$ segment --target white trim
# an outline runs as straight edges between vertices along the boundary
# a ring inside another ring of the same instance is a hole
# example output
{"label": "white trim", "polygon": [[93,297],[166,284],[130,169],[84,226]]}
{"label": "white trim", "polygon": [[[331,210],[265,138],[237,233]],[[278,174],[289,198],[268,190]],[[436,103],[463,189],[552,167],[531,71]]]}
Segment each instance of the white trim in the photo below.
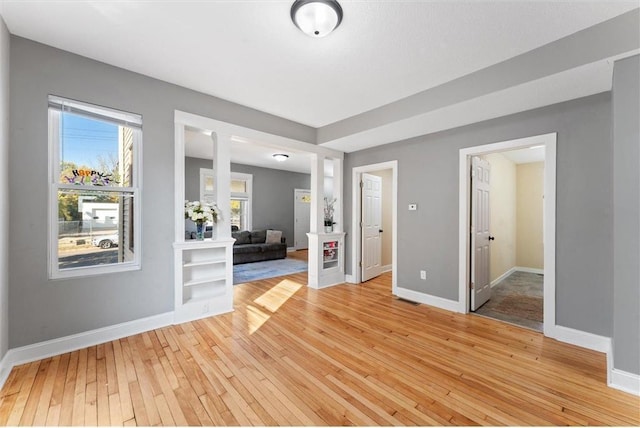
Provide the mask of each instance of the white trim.
{"label": "white trim", "polygon": [[406,300],[425,304],[449,311],[456,312],[459,304],[457,301],[446,299],[436,296],[430,295],[405,288],[397,287],[395,295]]}
{"label": "white trim", "polygon": [[174,120],[176,124],[185,125],[201,129],[207,131],[215,131],[220,134],[230,135],[233,141],[241,143],[246,141],[259,142],[264,145],[273,146],[277,148],[281,148],[318,154],[328,158],[344,159],[344,152],[335,150],[322,146],[249,128],[182,111],[174,110]]}
{"label": "white trim", "polygon": [[165,313],[101,328],[17,348],[9,350],[0,363],[0,388],[5,381],[14,366],[31,362],[96,345],[160,328],[172,325],[174,318],[173,312]]}
{"label": "white trim", "polygon": [[635,374],[614,368],[610,372],[608,386],[612,388],[616,389],[633,394],[640,397],[640,375]]}
{"label": "white trim", "polygon": [[500,282],[508,277],[513,273],[517,271],[517,267],[512,267],[494,280],[490,283],[491,288],[495,287]]}
{"label": "white trim", "polygon": [[298,250],[294,247],[287,247],[287,253],[294,252],[295,252]]}
{"label": "white trim", "polygon": [[533,268],[514,266],[505,272],[497,278],[490,283],[491,288],[492,288],[515,272],[521,272],[539,274],[544,275],[544,269]]}
{"label": "white trim", "polygon": [[361,283],[361,270],[358,262],[361,256],[361,230],[359,226],[359,220],[361,216],[361,206],[359,186],[360,178],[362,173],[379,171],[388,169],[392,169],[392,230],[393,234],[392,245],[392,294],[397,295],[398,290],[397,281],[397,239],[398,193],[398,160],[384,162],[356,167],[352,168],[352,222],[351,245],[352,250],[351,259],[351,275],[347,276],[352,278],[352,283],[357,284]]}
{"label": "white trim", "polygon": [[544,269],[535,268],[523,267],[517,266],[513,269],[516,271],[528,273],[539,274],[544,275]]}
{"label": "white trim", "polygon": [[0,388],[2,388],[8,378],[13,366],[8,362],[7,353],[0,361]]}
{"label": "white trim", "polygon": [[610,352],[612,343],[610,338],[562,326],[556,325],[551,330],[549,336],[545,328],[545,335],[560,341],[596,351],[609,354]]}
{"label": "white trim", "polygon": [[393,270],[393,265],[391,264],[387,265],[385,265],[381,267],[381,272],[384,273],[388,272]]}
{"label": "white trim", "polygon": [[469,312],[468,278],[469,262],[468,250],[469,246],[469,188],[469,156],[486,154],[543,144],[545,148],[544,193],[545,197],[543,227],[545,247],[544,256],[544,335],[552,337],[553,330],[556,321],[555,312],[555,260],[556,194],[556,154],[557,132],[541,135],[460,149],[459,158],[459,291],[457,311],[464,314]]}
{"label": "white trim", "polygon": [[345,277],[345,282],[348,283],[352,284],[356,284],[355,276],[350,274],[346,274]]}

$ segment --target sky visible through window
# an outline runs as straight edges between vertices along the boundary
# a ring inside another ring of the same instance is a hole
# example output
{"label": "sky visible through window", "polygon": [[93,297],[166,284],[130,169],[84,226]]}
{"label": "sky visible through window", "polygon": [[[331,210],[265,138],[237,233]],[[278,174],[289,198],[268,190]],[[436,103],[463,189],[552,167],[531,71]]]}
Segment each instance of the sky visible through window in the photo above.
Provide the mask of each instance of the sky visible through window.
{"label": "sky visible through window", "polygon": [[61,161],[75,163],[77,167],[100,168],[100,158],[106,161],[118,158],[118,126],[107,122],[70,113],[62,112],[61,129]]}

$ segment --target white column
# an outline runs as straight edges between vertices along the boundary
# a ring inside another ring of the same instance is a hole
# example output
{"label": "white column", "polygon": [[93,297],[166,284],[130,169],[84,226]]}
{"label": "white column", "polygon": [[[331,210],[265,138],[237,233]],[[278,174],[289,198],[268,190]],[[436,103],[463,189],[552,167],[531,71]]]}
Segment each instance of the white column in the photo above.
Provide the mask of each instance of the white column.
{"label": "white column", "polygon": [[333,197],[335,198],[336,202],[334,206],[334,231],[338,232],[342,232],[345,230],[343,222],[343,159],[334,158],[333,161]]}
{"label": "white column", "polygon": [[323,232],[324,222],[324,156],[317,154],[311,154],[311,205],[310,209],[311,213],[310,218],[310,233],[315,234]]}
{"label": "white column", "polygon": [[213,159],[216,195],[216,203],[221,213],[221,217],[216,224],[216,239],[223,239],[231,237],[230,208],[230,157],[231,135],[212,132],[212,139],[214,143],[214,159]]}

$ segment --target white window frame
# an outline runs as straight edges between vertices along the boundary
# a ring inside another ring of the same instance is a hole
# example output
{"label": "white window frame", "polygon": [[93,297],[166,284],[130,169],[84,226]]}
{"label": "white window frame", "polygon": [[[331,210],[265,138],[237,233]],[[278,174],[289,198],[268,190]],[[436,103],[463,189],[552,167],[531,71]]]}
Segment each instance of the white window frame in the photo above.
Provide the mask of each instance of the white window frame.
{"label": "white window frame", "polygon": [[[210,203],[217,203],[216,192],[216,178],[214,169],[206,168],[200,168],[200,174],[199,172],[200,180],[200,201],[206,201]],[[213,191],[206,191],[206,179],[210,176],[213,180]]]}
{"label": "white window frame", "polygon": [[49,105],[62,104],[70,109],[84,112],[89,116],[100,116],[112,120],[117,123],[134,128],[133,137],[133,162],[132,187],[97,188],[90,185],[74,185],[72,189],[94,191],[98,190],[119,192],[131,194],[134,202],[133,231],[134,248],[133,255],[133,260],[127,262],[65,269],[59,269],[58,241],[59,237],[58,222],[58,191],[70,187],[59,183],[60,171],[60,141],[59,137],[61,111],[54,108],[48,108],[48,157],[49,197],[48,206],[49,212],[48,261],[48,279],[60,279],[100,275],[141,269],[142,251],[142,213],[142,120],[140,115],[133,114],[55,96],[49,96]]}
{"label": "white window frame", "polygon": [[246,208],[247,212],[246,219],[246,230],[252,230],[252,198],[253,176],[252,174],[241,173],[235,172],[231,172],[230,181],[244,181],[245,183],[246,192],[231,192],[230,200],[241,200],[246,201]]}

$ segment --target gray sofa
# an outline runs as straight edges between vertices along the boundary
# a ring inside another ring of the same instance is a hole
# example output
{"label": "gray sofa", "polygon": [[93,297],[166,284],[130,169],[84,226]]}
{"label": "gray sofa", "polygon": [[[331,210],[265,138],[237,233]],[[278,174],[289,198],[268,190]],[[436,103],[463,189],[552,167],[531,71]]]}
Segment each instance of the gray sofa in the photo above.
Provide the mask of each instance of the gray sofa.
{"label": "gray sofa", "polygon": [[267,230],[257,230],[255,231],[236,231],[232,232],[232,237],[236,240],[233,247],[233,265],[239,264],[276,259],[281,259],[286,258],[287,250],[286,240],[283,236],[280,243],[266,243]]}

